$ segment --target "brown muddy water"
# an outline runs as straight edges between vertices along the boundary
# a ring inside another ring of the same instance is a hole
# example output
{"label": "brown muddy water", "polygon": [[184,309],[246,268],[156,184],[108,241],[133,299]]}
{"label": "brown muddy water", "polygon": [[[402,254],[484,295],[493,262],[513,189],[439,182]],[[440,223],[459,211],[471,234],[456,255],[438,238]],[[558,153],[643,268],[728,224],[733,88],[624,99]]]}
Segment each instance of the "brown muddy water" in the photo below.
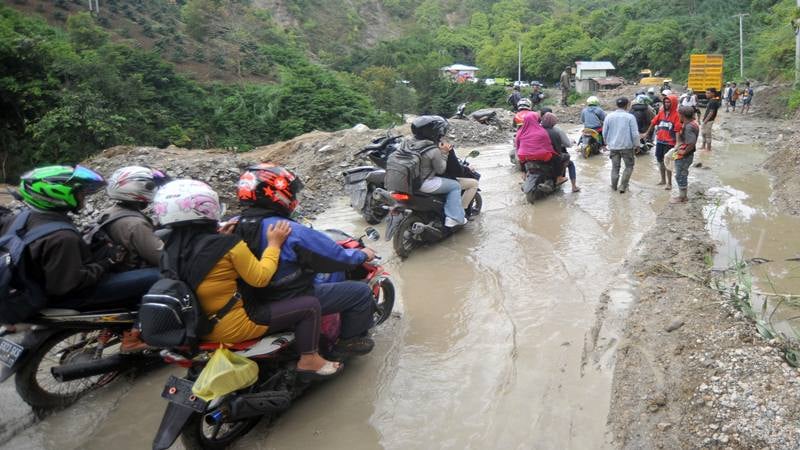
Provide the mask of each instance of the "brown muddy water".
{"label": "brown muddy water", "polygon": [[[519,189],[520,176],[507,161],[508,144],[479,148],[481,155],[472,162],[482,174],[483,214],[458,234],[430,248],[421,249],[402,262],[392,256],[391,245],[382,241],[374,245],[383,256],[401,295],[396,317],[374,331],[378,346],[368,357],[348,362],[345,374],[308,392],[271,425],[262,423],[233,447],[243,449],[337,449],[498,448],[576,449],[609,447],[606,426],[615,348],[621,321],[612,319],[633,300],[634,283],[621,270],[625,257],[636,250],[639,239],[655,222],[656,211],[664,206],[669,194],[653,184],[657,174],[652,155],[639,157],[629,192],[621,195],[608,188],[610,161],[602,155],[576,161],[581,192],[573,195],[565,185],[564,191],[530,206]],[[119,382],[98,391],[73,406],[21,431],[5,442],[5,449],[149,449],[166,403],[158,395],[171,369],[163,369],[129,382]],[[353,233],[367,226],[342,200],[316,221],[316,228],[337,227]],[[595,313],[606,290],[610,319],[598,324]],[[12,396],[13,382],[0,385],[3,407],[22,408],[4,400]]]}
{"label": "brown muddy water", "polygon": [[718,245],[712,263],[715,270],[723,274],[722,282],[737,283],[743,289],[752,288],[752,306],[758,318],[786,337],[796,340],[800,338],[800,299],[787,299],[775,294],[800,293],[800,261],[789,261],[800,256],[800,242],[797,238],[800,227],[800,218],[783,213],[769,201],[772,194],[769,174],[759,168],[768,155],[765,148],[749,144],[727,144],[711,154],[703,154],[701,160],[712,168],[713,176],[718,178],[718,186],[708,191],[712,201],[705,209],[707,227]]}

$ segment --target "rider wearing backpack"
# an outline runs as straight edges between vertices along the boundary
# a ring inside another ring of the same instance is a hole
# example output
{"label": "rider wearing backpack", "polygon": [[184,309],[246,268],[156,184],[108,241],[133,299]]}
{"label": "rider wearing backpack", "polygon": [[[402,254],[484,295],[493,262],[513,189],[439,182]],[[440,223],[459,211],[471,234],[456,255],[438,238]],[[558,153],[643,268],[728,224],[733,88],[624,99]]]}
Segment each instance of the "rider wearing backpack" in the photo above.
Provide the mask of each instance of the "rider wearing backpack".
{"label": "rider wearing backpack", "polygon": [[106,240],[125,249],[123,262],[116,269],[129,270],[147,267],[158,267],[160,254],[163,248],[163,242],[155,235],[153,221],[142,212],[152,201],[158,187],[166,182],[168,178],[162,171],[140,166],[128,166],[116,170],[109,179],[106,191],[109,198],[116,201],[115,205],[103,211],[97,225],[84,237],[89,243]]}
{"label": "rider wearing backpack", "polygon": [[113,251],[100,260],[93,260],[89,246],[84,242],[67,213],[77,212],[83,207],[85,197],[103,188],[106,182],[96,171],[80,166],[47,166],[32,170],[21,177],[18,194],[29,208],[5,220],[0,229],[3,235],[13,230],[18,215],[25,214],[25,222],[16,233],[22,237],[47,224],[58,223],[62,228],[33,241],[24,248],[21,261],[25,273],[14,273],[16,291],[0,301],[0,323],[16,323],[24,321],[45,306],[88,310],[136,304],[140,298],[159,277],[157,269],[144,269],[115,274],[109,274],[109,268],[120,260],[119,254]]}
{"label": "rider wearing backpack", "polygon": [[446,199],[444,207],[445,218],[445,226],[452,227],[466,224],[466,219],[461,197],[462,187],[458,180],[441,177],[446,173],[448,154],[453,151],[453,145],[446,142],[445,137],[449,127],[448,121],[440,116],[420,116],[411,123],[411,130],[414,138],[407,140],[407,145],[420,155],[419,168],[420,191],[429,194],[446,194]]}

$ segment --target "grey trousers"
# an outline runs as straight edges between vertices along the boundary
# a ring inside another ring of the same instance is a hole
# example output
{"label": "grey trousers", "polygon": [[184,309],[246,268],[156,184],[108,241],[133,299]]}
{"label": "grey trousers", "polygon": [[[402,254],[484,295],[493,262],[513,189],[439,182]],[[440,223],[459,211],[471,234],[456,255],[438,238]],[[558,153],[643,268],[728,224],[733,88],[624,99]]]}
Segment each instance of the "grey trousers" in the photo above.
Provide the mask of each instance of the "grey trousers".
{"label": "grey trousers", "polygon": [[[611,187],[615,190],[619,187],[620,190],[627,190],[628,188],[629,180],[633,171],[635,162],[634,149],[623,149],[619,150],[615,149],[610,151],[610,158],[612,162],[611,179]],[[625,168],[622,175],[622,179],[619,181],[619,174],[622,159],[625,163]]]}

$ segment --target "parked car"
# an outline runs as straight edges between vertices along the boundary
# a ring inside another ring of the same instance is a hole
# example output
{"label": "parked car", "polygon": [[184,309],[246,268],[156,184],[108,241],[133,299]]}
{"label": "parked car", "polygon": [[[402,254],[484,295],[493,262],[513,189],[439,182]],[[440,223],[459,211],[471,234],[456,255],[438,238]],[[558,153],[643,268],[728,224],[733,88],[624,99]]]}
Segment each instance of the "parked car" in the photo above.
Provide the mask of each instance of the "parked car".
{"label": "parked car", "polygon": [[494,79],[492,78],[488,78],[484,80],[485,85],[489,86],[491,85],[495,85],[496,83]]}

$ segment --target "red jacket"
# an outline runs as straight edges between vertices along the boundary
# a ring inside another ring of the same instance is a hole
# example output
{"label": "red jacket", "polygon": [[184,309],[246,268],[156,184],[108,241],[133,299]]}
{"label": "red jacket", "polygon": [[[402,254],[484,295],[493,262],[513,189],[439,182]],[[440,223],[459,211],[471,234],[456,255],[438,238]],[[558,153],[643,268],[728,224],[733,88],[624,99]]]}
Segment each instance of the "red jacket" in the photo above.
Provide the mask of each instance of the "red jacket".
{"label": "red jacket", "polygon": [[651,124],[656,127],[656,141],[675,146],[677,133],[681,131],[682,126],[678,112],[678,100],[677,96],[671,95],[667,97],[670,101],[670,111],[666,114],[663,106],[652,120]]}

